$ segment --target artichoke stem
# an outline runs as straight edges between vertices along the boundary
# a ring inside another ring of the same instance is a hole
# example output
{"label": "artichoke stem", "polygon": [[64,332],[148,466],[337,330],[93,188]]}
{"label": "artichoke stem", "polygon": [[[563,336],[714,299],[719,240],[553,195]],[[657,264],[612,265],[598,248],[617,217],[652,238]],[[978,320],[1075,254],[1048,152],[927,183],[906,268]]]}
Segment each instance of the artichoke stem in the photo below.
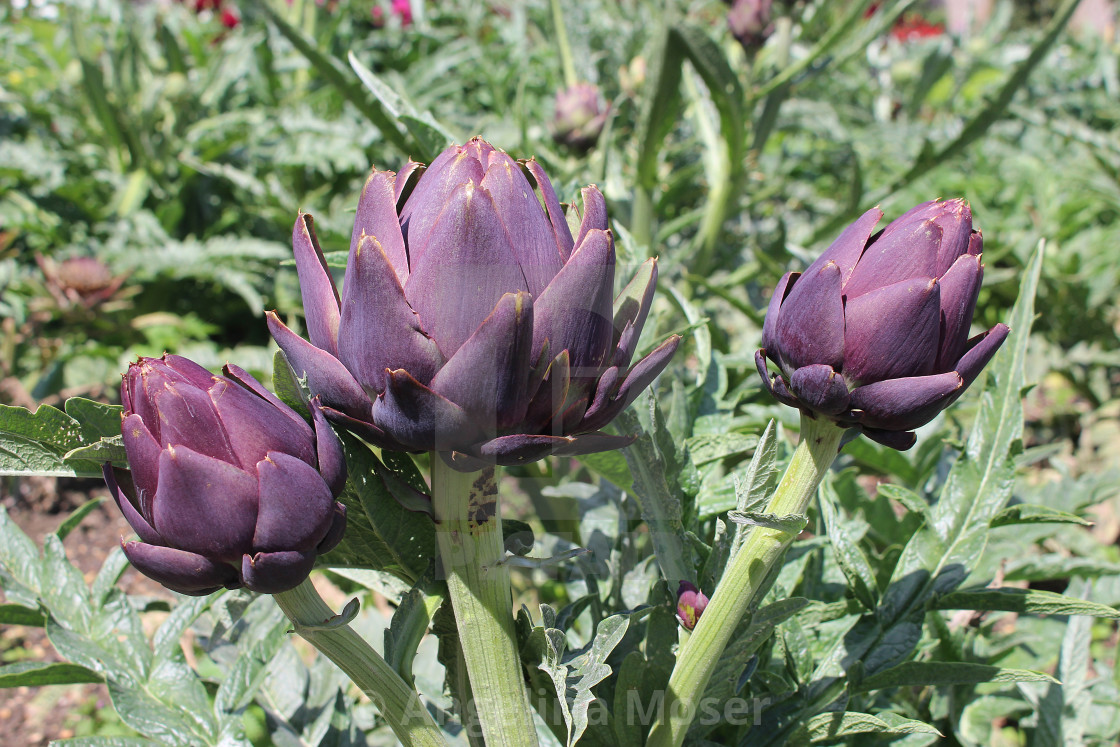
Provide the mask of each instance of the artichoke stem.
{"label": "artichoke stem", "polygon": [[473,705],[480,722],[485,743],[489,747],[535,747],[538,742],[515,635],[509,566],[504,561],[505,553],[497,488],[496,467],[470,473],[459,472],[448,466],[437,453],[431,457],[433,503],[440,559],[450,594],[462,651],[472,691],[476,697]]}
{"label": "artichoke stem", "polygon": [[[774,528],[753,526],[738,552],[730,560],[706,608],[688,639],[681,647],[661,709],[650,731],[646,747],[678,747],[682,744],[712,674],[725,648],[784,552],[795,537],[795,533]],[[786,471],[765,511],[777,515],[805,514],[821,480],[837,455],[844,429],[824,419],[815,419],[803,414],[801,420],[801,439]]]}
{"label": "artichoke stem", "polygon": [[330,625],[336,615],[321,598],[308,578],[299,585],[292,590],[272,595],[284,614],[292,621],[295,631],[338,666],[368,697],[389,724],[400,743],[406,747],[448,747],[442,732],[415,692],[370,645],[347,624]]}

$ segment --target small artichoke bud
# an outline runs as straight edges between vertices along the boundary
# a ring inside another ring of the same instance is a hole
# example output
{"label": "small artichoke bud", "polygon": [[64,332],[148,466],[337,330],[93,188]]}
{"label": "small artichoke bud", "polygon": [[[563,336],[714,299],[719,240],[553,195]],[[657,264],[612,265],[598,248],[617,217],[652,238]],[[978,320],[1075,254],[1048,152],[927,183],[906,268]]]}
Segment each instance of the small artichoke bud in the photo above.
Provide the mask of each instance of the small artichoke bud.
{"label": "small artichoke bud", "polygon": [[[873,235],[884,213],[874,207],[849,226],[823,255],[803,273],[787,273],[779,282],[770,301],[763,329],[763,346],[756,354],[756,366],[768,389],[779,401],[846,427],[859,428],[873,440],[904,451],[915,443],[914,429],[930,421],[964,392],[1000,347],[1010,330],[1002,323],[970,339],[969,332],[983,274],[981,232],[973,229],[971,209],[963,199],[922,203]],[[776,364],[781,373],[770,374],[766,359]]]}
{"label": "small artichoke bud", "polygon": [[772,16],[772,0],[735,0],[727,15],[727,24],[732,34],[748,54],[753,54],[762,47],[773,31]]}
{"label": "small artichoke bud", "polygon": [[557,92],[555,100],[555,114],[553,124],[553,140],[578,152],[587,152],[596,144],[605,124],[608,112],[602,103],[598,88],[590,83],[579,83]]}
{"label": "small artichoke bud", "polygon": [[239,367],[227,364],[221,377],[182,357],[167,354],[162,359],[142,358],[130,365],[122,384],[122,434],[130,471],[105,466],[103,472],[108,488],[139,540],[121,544],[133,567],[172,590],[189,595],[205,595],[223,587],[274,593],[290,590],[306,579],[318,555],[328,552],[341,540],[345,526],[345,507],[335,501],[347,479],[342,445],[314,401],[312,426]]}
{"label": "small artichoke bud", "polygon": [[688,630],[692,630],[699,620],[710,599],[693,584],[687,581],[681,581],[677,593],[678,598],[676,614],[681,624]]}

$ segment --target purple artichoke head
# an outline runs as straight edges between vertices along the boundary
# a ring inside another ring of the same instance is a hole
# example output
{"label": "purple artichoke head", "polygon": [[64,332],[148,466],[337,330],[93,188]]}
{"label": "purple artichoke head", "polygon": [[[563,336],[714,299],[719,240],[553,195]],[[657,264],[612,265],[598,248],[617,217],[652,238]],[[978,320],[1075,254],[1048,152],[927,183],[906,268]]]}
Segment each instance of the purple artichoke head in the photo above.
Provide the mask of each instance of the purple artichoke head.
{"label": "purple artichoke head", "polygon": [[[973,228],[970,208],[963,199],[922,203],[871,236],[883,213],[875,207],[850,224],[828,250],[803,273],[788,273],[781,278],[771,299],[763,329],[763,348],[756,353],[756,365],[767,387],[779,401],[847,427],[858,427],[875,441],[903,450],[915,443],[912,430],[928,422],[963,393],[997,351],[1010,330],[1003,324],[969,339],[969,331],[983,275],[981,233]],[[778,366],[780,374],[769,373],[766,358]]]}
{"label": "purple artichoke head", "polygon": [[656,286],[656,261],[648,260],[614,300],[615,253],[604,198],[594,185],[583,189],[583,212],[574,235],[544,170],[534,160],[519,163],[479,138],[448,148],[428,166],[410,162],[400,172],[372,171],[358,205],[343,289],[339,295],[317,242],[310,215],[299,215],[292,235],[310,343],[291,332],[273,313],[267,316],[272,334],[296,372],[322,400],[327,416],[384,449],[440,452],[450,465],[469,471],[486,464],[513,465],[554,454],[568,455],[612,449],[630,440],[597,433],[666,367],[680,339],[674,336],[632,367],[631,360]]}
{"label": "purple artichoke head", "polygon": [[345,508],[335,500],[347,480],[342,446],[318,407],[313,406],[313,427],[242,369],[227,364],[221,377],[182,357],[167,354],[162,359],[142,358],[131,364],[122,382],[122,435],[131,471],[104,466],[105,482],[139,540],[122,544],[133,567],[169,588],[188,595],[205,595],[220,588],[246,587],[265,594],[293,589],[308,576],[317,556],[336,546],[345,528]]}
{"label": "purple artichoke head", "polygon": [[553,124],[553,138],[556,142],[569,147],[576,151],[585,152],[591,149],[597,141],[607,119],[608,111],[602,104],[599,90],[593,83],[581,82],[558,91],[555,98],[555,114]]}

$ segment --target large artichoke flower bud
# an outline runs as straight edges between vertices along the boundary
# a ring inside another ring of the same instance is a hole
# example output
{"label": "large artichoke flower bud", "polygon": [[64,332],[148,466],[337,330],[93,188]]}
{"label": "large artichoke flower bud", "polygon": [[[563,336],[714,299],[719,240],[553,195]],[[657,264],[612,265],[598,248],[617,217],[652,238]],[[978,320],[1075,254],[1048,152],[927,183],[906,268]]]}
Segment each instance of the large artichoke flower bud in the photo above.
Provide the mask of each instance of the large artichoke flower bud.
{"label": "large artichoke flower bud", "polygon": [[[858,427],[874,440],[896,449],[907,449],[916,441],[912,430],[928,422],[963,393],[996,352],[1010,331],[1003,323],[969,340],[968,335],[983,275],[981,233],[973,229],[970,208],[963,199],[929,202],[917,205],[872,238],[872,231],[884,214],[874,207],[846,228],[826,252],[803,273],[787,273],[780,280],[771,299],[764,324],[762,347],[756,354],[757,369],[772,394],[782,402],[847,427]],[[782,371],[772,375],[767,369],[767,357]]]}
{"label": "large artichoke flower bud", "polygon": [[317,556],[333,548],[343,536],[346,509],[333,499],[340,494],[347,478],[342,446],[318,407],[312,407],[313,428],[241,368],[227,364],[221,377],[180,356],[166,355],[162,359],[142,358],[130,365],[122,383],[122,434],[131,472],[104,466],[104,477],[125,518],[141,540],[122,544],[133,567],[176,592],[202,596],[225,586],[273,594],[294,588],[308,576]]}
{"label": "large artichoke flower bud", "polygon": [[656,261],[649,259],[612,304],[616,256],[603,196],[593,185],[583,189],[583,215],[575,237],[546,174],[535,161],[520,163],[480,139],[448,148],[427,167],[410,161],[400,173],[372,171],[358,205],[342,295],[338,294],[314,233],[311,217],[300,213],[292,236],[310,343],[297,336],[270,313],[269,328],[296,372],[322,400],[327,416],[383,448],[411,451],[438,451],[455,468],[472,471],[484,464],[514,465],[553,455],[571,455],[613,449],[630,441],[598,432],[666,367],[680,339],[675,335],[634,366],[630,363],[656,286]]}

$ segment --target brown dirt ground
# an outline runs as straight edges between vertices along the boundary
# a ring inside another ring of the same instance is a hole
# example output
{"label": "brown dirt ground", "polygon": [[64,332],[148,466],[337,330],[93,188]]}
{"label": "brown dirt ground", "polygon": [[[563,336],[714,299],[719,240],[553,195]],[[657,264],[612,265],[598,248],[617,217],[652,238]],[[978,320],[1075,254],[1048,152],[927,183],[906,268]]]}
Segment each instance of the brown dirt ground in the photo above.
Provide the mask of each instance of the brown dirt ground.
{"label": "brown dirt ground", "polygon": [[[101,496],[105,500],[76,527],[64,541],[68,557],[81,571],[88,582],[92,581],[107,555],[123,537],[132,533],[101,481],[52,478],[0,478],[0,501],[14,521],[41,547],[43,538],[58,527],[71,511],[92,497]],[[111,708],[106,685],[77,685],[0,689],[0,745],[36,747],[47,745],[51,740],[72,737],[83,732],[84,723],[102,708]],[[42,628],[0,624],[0,664],[22,661],[60,661]],[[122,588],[129,592],[150,595],[167,594],[160,586],[129,569],[121,579]]]}

